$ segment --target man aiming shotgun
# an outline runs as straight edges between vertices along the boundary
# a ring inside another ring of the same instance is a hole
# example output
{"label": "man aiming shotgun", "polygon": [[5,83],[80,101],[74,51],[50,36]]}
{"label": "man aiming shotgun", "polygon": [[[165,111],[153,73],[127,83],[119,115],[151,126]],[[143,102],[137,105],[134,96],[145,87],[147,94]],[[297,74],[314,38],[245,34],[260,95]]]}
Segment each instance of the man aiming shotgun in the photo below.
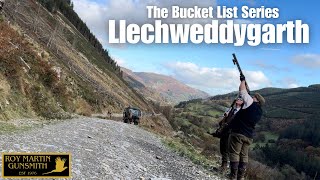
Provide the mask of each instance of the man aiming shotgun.
{"label": "man aiming shotgun", "polygon": [[[228,161],[229,155],[229,137],[231,132],[230,125],[236,114],[242,107],[244,102],[242,97],[238,93],[238,95],[231,105],[229,109],[225,114],[224,112],[224,117],[219,123],[219,128],[212,134],[215,138],[216,137],[220,138],[220,152],[222,157],[222,161],[220,169],[220,171],[223,175],[226,172],[227,168]],[[236,57],[234,53],[233,55],[233,62],[237,67],[240,73],[240,75],[244,77],[244,76],[241,69]],[[249,92],[249,88],[247,84],[245,83],[246,88],[248,93]]]}
{"label": "man aiming shotgun", "polygon": [[249,88],[246,82],[245,77],[242,72],[236,57],[233,53],[233,61],[237,66],[239,70],[240,74],[240,80],[239,93],[242,98],[244,102],[243,106],[235,116],[230,123],[231,133],[229,139],[229,145],[230,167],[231,170],[230,179],[234,180],[238,179],[244,180],[246,170],[248,162],[248,153],[249,147],[253,140],[253,136],[256,123],[261,120],[262,112],[262,107],[265,103],[264,99],[258,92],[253,96],[249,96]]}
{"label": "man aiming shotgun", "polygon": [[[228,112],[228,114],[224,113],[224,117],[219,123],[219,128],[216,130],[217,131],[211,134],[215,137],[221,138],[221,137],[225,131],[226,132],[228,128],[229,130],[229,125],[233,118],[233,115],[235,114],[230,115]],[[235,55],[236,54],[232,54],[233,56],[233,62],[237,67],[240,73],[240,77],[241,76],[245,77],[244,76],[242,72],[241,68]],[[229,112],[234,110],[235,106],[236,104],[237,106],[237,101],[240,96],[238,95],[231,105],[228,111]],[[248,93],[251,93],[249,92],[249,88],[246,82],[245,84],[246,88]],[[239,110],[238,108],[237,112]]]}

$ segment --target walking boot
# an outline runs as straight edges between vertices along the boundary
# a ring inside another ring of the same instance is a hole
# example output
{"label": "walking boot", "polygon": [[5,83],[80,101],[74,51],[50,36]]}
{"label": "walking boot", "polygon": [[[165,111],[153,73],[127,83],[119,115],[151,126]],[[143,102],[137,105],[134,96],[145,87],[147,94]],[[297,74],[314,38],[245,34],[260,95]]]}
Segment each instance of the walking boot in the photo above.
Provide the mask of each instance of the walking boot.
{"label": "walking boot", "polygon": [[224,175],[225,173],[226,175],[227,169],[228,162],[226,161],[222,161],[222,163],[220,169],[220,173]]}
{"label": "walking boot", "polygon": [[240,162],[238,168],[237,180],[245,180],[246,171],[247,167],[247,163],[245,162]]}
{"label": "walking boot", "polygon": [[239,163],[239,162],[230,162],[230,170],[231,170],[229,178],[231,180],[237,180],[238,167]]}

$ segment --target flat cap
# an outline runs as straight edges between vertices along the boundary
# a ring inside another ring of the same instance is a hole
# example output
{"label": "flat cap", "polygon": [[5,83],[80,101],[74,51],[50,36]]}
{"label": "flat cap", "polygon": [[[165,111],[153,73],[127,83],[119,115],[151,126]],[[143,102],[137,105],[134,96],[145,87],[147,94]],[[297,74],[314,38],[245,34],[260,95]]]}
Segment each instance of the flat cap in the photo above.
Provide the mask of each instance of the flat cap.
{"label": "flat cap", "polygon": [[255,93],[254,97],[258,100],[261,106],[263,106],[265,104],[265,100],[262,95],[258,94],[260,93]]}

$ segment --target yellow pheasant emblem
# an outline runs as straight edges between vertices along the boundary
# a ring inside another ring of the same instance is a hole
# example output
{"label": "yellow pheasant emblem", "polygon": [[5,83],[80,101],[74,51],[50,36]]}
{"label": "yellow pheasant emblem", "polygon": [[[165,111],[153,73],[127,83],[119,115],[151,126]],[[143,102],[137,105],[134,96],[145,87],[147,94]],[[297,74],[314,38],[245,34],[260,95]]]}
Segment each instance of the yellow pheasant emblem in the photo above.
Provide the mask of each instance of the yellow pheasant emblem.
{"label": "yellow pheasant emblem", "polygon": [[49,172],[45,173],[43,173],[43,175],[48,174],[55,172],[62,172],[66,169],[68,168],[66,167],[64,167],[64,165],[66,161],[66,160],[65,158],[61,159],[61,157],[57,157],[55,160],[56,163],[55,168],[55,169]]}

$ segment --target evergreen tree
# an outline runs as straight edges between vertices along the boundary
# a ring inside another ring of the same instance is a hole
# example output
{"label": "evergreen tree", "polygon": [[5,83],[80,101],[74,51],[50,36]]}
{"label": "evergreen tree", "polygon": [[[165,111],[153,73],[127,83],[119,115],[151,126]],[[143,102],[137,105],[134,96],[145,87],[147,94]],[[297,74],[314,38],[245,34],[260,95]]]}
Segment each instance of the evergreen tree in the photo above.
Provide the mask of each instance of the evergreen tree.
{"label": "evergreen tree", "polygon": [[107,50],[105,50],[99,41],[93,34],[87,26],[81,19],[73,9],[73,2],[70,0],[38,0],[48,11],[53,13],[56,11],[60,11],[77,29],[88,41],[104,58],[105,61],[110,65],[111,69],[114,69],[119,76],[121,74],[120,69],[121,68],[117,66],[116,62],[112,59],[110,57]]}

